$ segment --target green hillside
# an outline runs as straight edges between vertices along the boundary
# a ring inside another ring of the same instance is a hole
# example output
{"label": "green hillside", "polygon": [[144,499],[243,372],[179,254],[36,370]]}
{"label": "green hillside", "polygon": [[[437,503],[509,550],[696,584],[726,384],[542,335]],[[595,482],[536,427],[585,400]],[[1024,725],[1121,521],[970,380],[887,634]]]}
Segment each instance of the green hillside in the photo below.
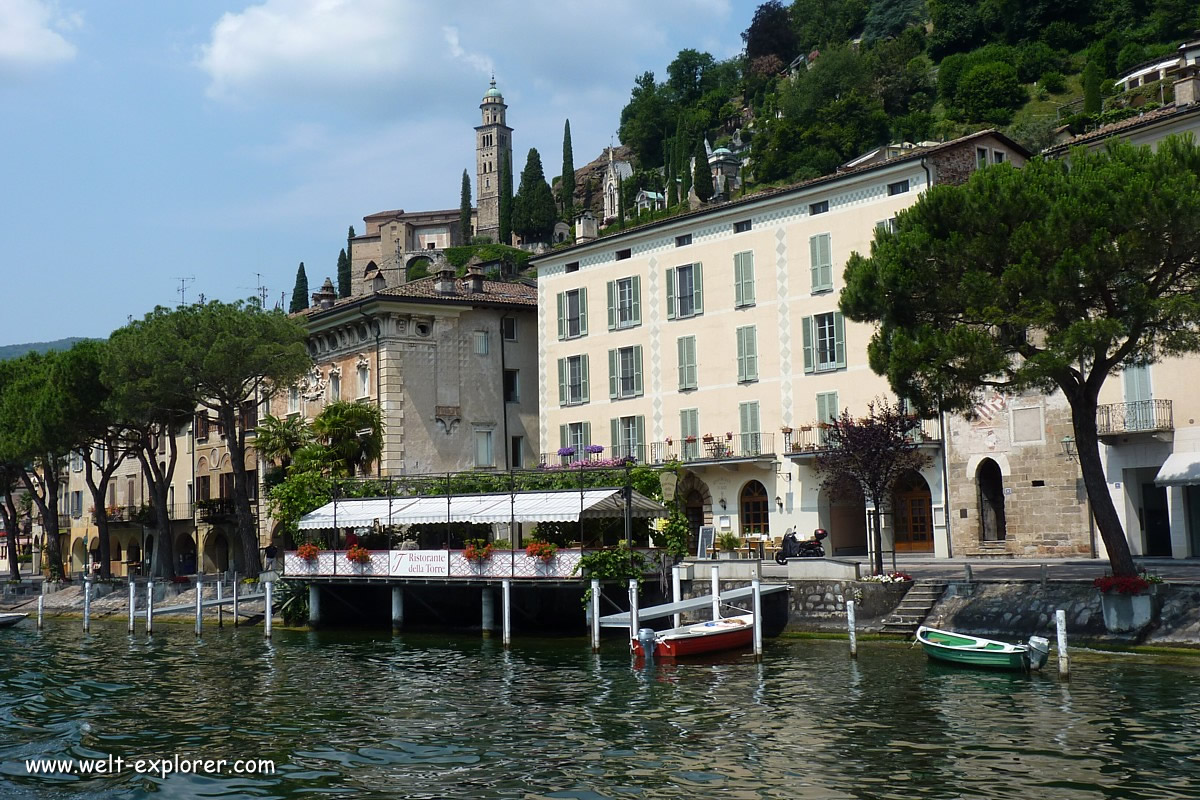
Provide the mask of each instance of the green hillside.
{"label": "green hillside", "polygon": [[19,357],[29,352],[37,352],[42,353],[53,350],[58,351],[69,349],[77,342],[86,340],[82,337],[71,337],[54,341],[17,344],[0,346],[0,361],[7,360]]}

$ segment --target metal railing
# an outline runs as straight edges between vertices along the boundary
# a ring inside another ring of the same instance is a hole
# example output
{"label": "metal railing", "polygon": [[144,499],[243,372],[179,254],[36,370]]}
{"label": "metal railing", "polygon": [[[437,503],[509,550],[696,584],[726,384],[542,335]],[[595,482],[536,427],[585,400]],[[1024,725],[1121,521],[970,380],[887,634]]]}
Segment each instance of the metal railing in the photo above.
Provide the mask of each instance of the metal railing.
{"label": "metal railing", "polygon": [[751,433],[715,434],[711,436],[688,437],[650,443],[649,463],[658,464],[670,461],[697,462],[770,457],[775,454],[774,433]]}
{"label": "metal railing", "polygon": [[[814,423],[784,433],[785,445],[785,451],[791,455],[806,453],[814,453],[827,449],[825,428],[821,425]],[[938,420],[934,419],[920,420],[920,426],[911,433],[912,440],[919,444],[941,442],[941,435]]]}
{"label": "metal railing", "polygon": [[1168,431],[1173,430],[1173,412],[1171,400],[1152,399],[1139,401],[1101,405],[1097,411],[1097,427],[1099,435],[1109,435],[1130,433]]}

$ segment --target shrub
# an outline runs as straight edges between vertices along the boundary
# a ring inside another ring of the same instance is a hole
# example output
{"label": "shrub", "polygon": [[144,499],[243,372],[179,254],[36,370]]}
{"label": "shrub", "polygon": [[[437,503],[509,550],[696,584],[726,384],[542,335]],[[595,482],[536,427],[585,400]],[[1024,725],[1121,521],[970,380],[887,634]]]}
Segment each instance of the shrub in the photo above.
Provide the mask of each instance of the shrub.
{"label": "shrub", "polygon": [[959,82],[956,98],[959,107],[969,121],[981,121],[1006,124],[1011,120],[1012,112],[1026,102],[1028,96],[1017,76],[1016,70],[1009,64],[1001,62],[992,62],[974,67],[965,74]]}
{"label": "shrub", "polygon": [[1143,577],[1138,576],[1115,577],[1110,575],[1095,578],[1093,585],[1103,593],[1114,591],[1120,594],[1132,595],[1141,593],[1149,588],[1150,582]]}
{"label": "shrub", "polygon": [[1065,77],[1062,73],[1055,70],[1051,70],[1042,74],[1040,81],[1040,85],[1048,92],[1052,94],[1057,94],[1063,92],[1066,87]]}

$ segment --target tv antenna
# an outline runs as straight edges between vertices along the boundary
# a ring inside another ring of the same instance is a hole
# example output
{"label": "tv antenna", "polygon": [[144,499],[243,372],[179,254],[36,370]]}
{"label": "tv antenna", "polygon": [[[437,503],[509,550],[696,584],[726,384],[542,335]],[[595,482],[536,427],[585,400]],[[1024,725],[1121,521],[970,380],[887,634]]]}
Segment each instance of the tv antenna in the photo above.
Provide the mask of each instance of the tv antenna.
{"label": "tv antenna", "polygon": [[188,284],[195,281],[195,276],[188,276],[186,277],[177,277],[176,280],[178,280],[180,284],[178,291],[180,296],[180,305],[182,306],[186,305],[186,288]]}
{"label": "tv antenna", "polygon": [[[260,302],[260,308],[265,310],[266,306],[268,291],[267,287],[262,283],[262,273],[256,272],[256,286],[254,287],[254,291]],[[245,289],[251,287],[238,287]]]}

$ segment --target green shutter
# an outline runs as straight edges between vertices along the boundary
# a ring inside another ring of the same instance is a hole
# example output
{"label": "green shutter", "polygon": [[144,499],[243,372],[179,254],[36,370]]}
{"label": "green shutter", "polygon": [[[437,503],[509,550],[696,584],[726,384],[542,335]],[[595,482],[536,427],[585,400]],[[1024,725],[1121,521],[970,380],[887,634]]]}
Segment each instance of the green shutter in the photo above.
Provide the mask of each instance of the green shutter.
{"label": "green shutter", "polygon": [[565,339],[566,331],[565,306],[565,293],[561,292],[557,294],[557,310],[558,332],[558,339],[561,340]]}
{"label": "green shutter", "polygon": [[643,392],[642,345],[638,345],[634,347],[634,392],[635,396],[641,396]]}
{"label": "green shutter", "polygon": [[747,402],[739,403],[739,419],[740,433],[745,434],[751,432],[749,417],[749,408],[751,403]]}
{"label": "green shutter", "polygon": [[610,395],[610,399],[617,399],[619,384],[618,377],[618,350],[611,348],[608,352],[609,373]]}
{"label": "green shutter", "polygon": [[560,406],[565,405],[567,401],[567,366],[565,357],[557,359],[558,367],[559,399]]}
{"label": "green shutter", "polygon": [[611,447],[610,454],[615,458],[623,455],[620,451],[620,423],[619,418],[612,418],[610,421]]}
{"label": "green shutter", "polygon": [[586,403],[590,402],[590,387],[589,364],[589,356],[585,354],[580,357],[581,389],[581,402]]}
{"label": "green shutter", "polygon": [[616,292],[616,281],[608,281],[606,285],[607,295],[607,316],[608,330],[615,330],[617,323]]}
{"label": "green shutter", "polygon": [[676,295],[677,289],[675,279],[675,268],[668,268],[666,271],[666,288],[667,310],[667,316],[668,320],[676,318]]}
{"label": "green shutter", "polygon": [[633,276],[631,280],[631,291],[632,299],[631,316],[632,324],[637,325],[641,323],[640,314],[640,276]]}
{"label": "green shutter", "polygon": [[744,337],[745,341],[746,367],[746,380],[755,382],[758,378],[757,367],[757,357],[756,326],[750,326],[745,329]]}
{"label": "green shutter", "polygon": [[736,328],[736,335],[737,357],[737,378],[740,383],[746,380],[746,359],[745,328]]}
{"label": "green shutter", "polygon": [[807,316],[801,319],[802,327],[803,361],[805,373],[813,373],[815,370],[815,362],[813,344],[814,333],[813,330],[813,317]]}
{"label": "green shutter", "polygon": [[811,291],[817,291],[821,288],[820,283],[820,257],[819,236],[812,236],[810,239],[810,259],[811,281]]}
{"label": "green shutter", "polygon": [[680,337],[677,341],[677,345],[679,368],[679,389],[696,389],[697,381],[696,370],[695,337]]}
{"label": "green shutter", "polygon": [[582,422],[583,442],[585,448],[592,444],[590,422]]}
{"label": "green shutter", "polygon": [[688,385],[692,388],[698,387],[698,369],[695,336],[687,337],[688,370],[687,377],[689,382]]}
{"label": "green shutter", "polygon": [[738,307],[755,305],[755,299],[753,252],[747,251],[735,255],[735,302]]}
{"label": "green shutter", "polygon": [[644,416],[640,415],[635,418],[635,429],[636,447],[635,452],[631,454],[644,462],[645,433]]}
{"label": "green shutter", "polygon": [[739,307],[744,305],[743,286],[743,274],[744,266],[742,253],[738,253],[734,255],[734,271],[735,293],[735,307]]}
{"label": "green shutter", "polygon": [[569,426],[565,424],[559,426],[560,428],[560,449],[569,446]]}
{"label": "green shutter", "polygon": [[825,289],[833,289],[831,242],[831,238],[830,234],[824,234],[820,237],[821,245],[821,269],[822,287]]}
{"label": "green shutter", "polygon": [[587,335],[588,331],[587,320],[587,289],[581,287],[578,291],[579,293],[580,323],[580,336]]}
{"label": "green shutter", "polygon": [[702,265],[699,261],[693,265],[693,284],[694,290],[693,294],[694,302],[694,313],[698,315],[703,312],[703,292]]}
{"label": "green shutter", "polygon": [[684,389],[689,388],[687,381],[687,375],[686,342],[687,337],[678,337],[677,342],[678,380],[679,388]]}
{"label": "green shutter", "polygon": [[824,291],[832,289],[832,268],[830,234],[820,234],[810,238],[811,275],[813,292]]}
{"label": "green shutter", "polygon": [[844,316],[839,312],[834,312],[835,334],[835,357],[836,367],[841,368],[846,368],[845,328]]}

